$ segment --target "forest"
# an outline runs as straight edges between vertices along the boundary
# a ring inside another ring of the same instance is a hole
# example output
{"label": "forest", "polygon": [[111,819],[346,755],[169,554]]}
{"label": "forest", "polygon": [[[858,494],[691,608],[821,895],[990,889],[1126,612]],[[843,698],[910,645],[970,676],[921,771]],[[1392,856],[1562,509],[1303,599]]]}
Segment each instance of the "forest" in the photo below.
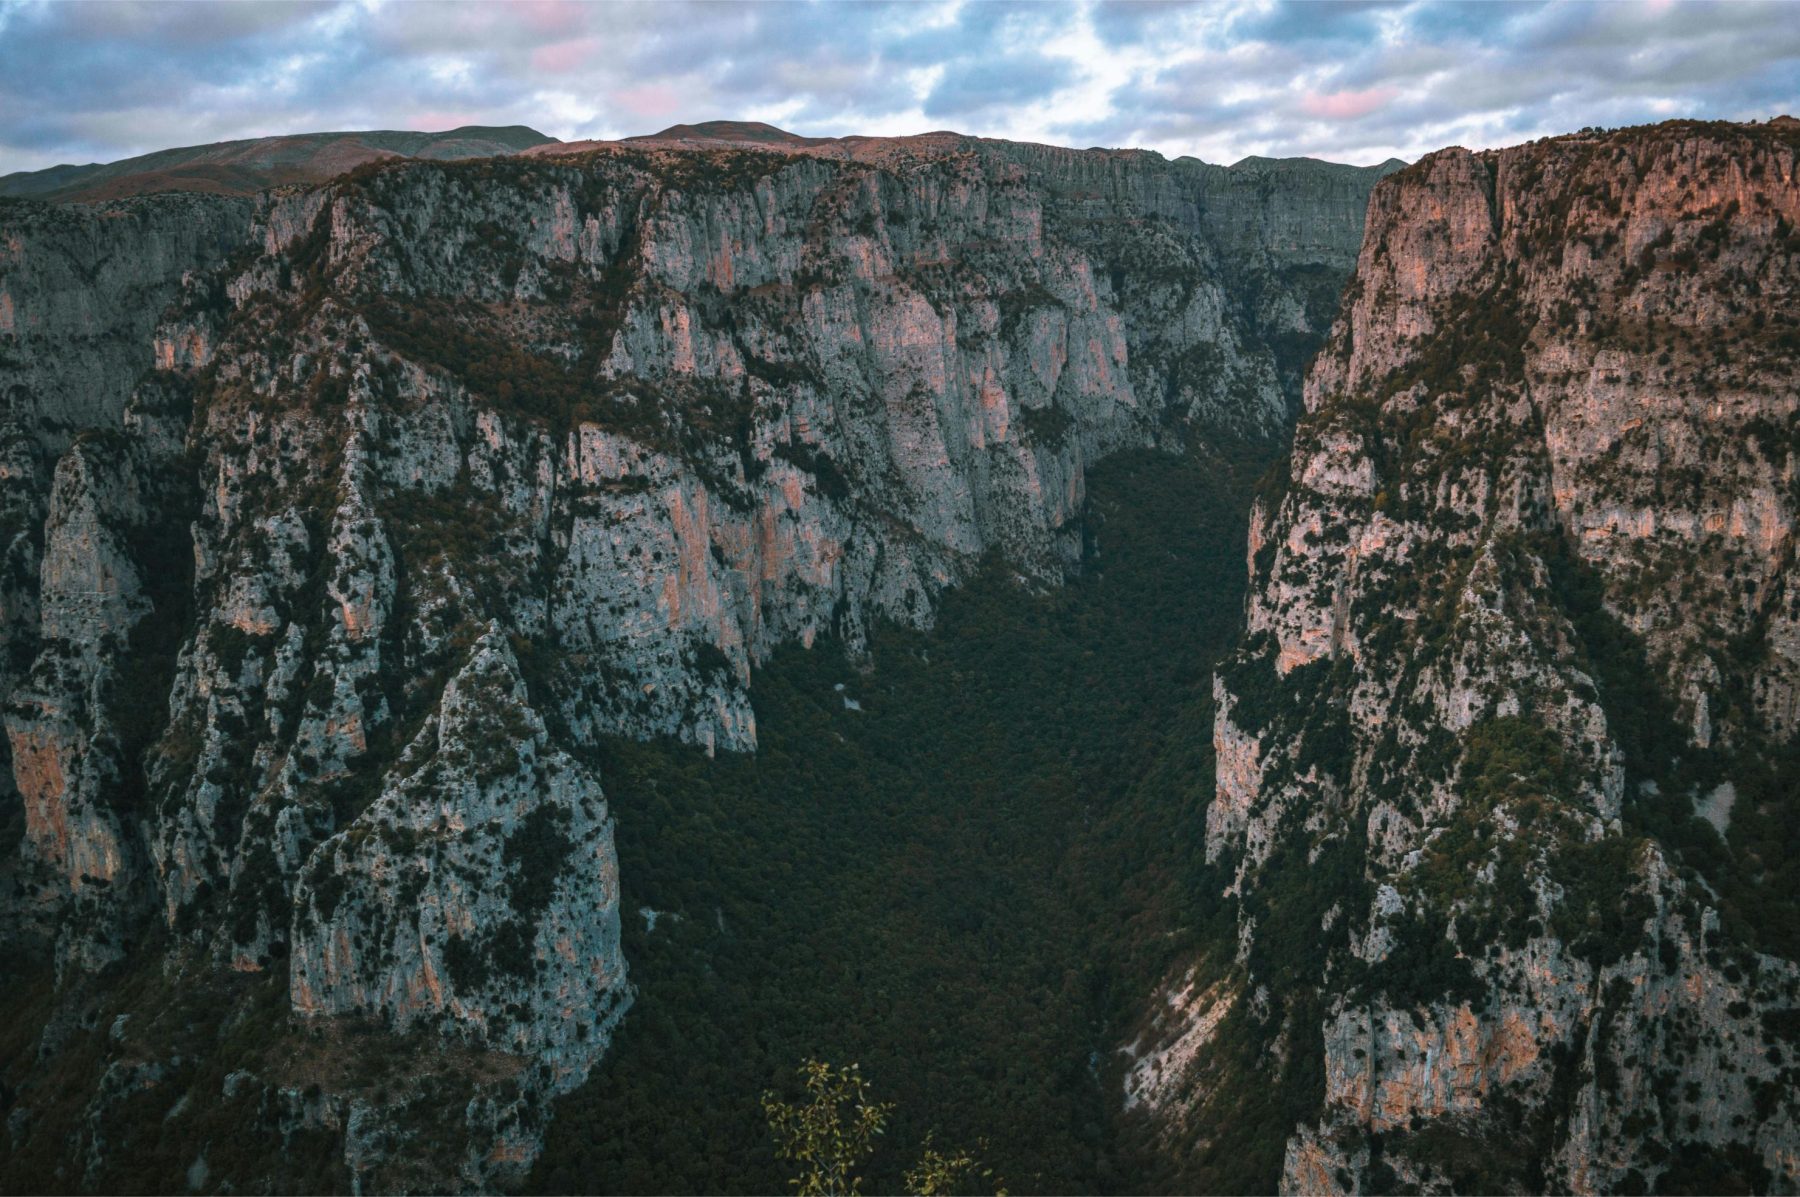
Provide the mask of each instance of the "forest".
{"label": "forest", "polygon": [[1246,508],[1261,463],[1138,453],[1108,461],[1092,475],[1083,573],[1063,589],[1025,583],[997,560],[946,599],[936,628],[923,634],[883,627],[860,660],[831,644],[782,651],[755,675],[758,753],[715,758],[671,744],[612,743],[598,761],[617,826],[627,956],[639,993],[613,1047],[586,1085],[561,1101],[530,1187],[542,1191],[784,1191],[790,1172],[775,1156],[761,1095],[797,1096],[796,1067],[807,1057],[860,1065],[872,1098],[896,1107],[867,1172],[866,1191],[898,1191],[926,1140],[975,1155],[1011,1193],[1142,1189],[1148,1160],[1122,1113],[1122,1043],[1163,974],[1205,937],[1209,900],[1197,885],[1205,806],[1212,796],[1210,672],[1242,621]]}

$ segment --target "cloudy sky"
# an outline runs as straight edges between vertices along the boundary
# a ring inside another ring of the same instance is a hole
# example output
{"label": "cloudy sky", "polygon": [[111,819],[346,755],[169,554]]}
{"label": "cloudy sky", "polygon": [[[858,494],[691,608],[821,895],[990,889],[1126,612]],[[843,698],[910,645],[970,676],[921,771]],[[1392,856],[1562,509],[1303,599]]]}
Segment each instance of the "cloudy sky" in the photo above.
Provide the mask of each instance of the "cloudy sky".
{"label": "cloudy sky", "polygon": [[433,0],[225,3],[0,0],[0,173],[67,162],[105,161],[171,146],[288,132],[525,123],[558,138],[617,137],[710,118],[761,119],[804,134],[908,133],[939,129],[1074,145],[1132,145],[1228,163],[1248,154],[1309,155],[1360,163],[1416,156],[1445,144],[1502,145],[1589,125],[1621,125],[1678,116],[1760,119],[1800,109],[1800,6],[1786,3],[1275,3],[1270,0],[860,3],[665,0],[655,3],[438,3]]}

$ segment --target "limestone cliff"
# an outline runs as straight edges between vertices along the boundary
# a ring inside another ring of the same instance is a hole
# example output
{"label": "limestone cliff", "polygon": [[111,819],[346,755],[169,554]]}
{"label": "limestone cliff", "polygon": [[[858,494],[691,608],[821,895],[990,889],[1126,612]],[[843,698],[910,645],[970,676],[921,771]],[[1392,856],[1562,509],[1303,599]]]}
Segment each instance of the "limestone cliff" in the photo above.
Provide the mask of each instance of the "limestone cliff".
{"label": "limestone cliff", "polygon": [[1285,1191],[1622,1191],[1662,1185],[1790,1191],[1800,1182],[1800,1121],[1792,1033],[1800,950],[1778,829],[1795,818],[1796,509],[1800,504],[1800,253],[1796,123],[1760,126],[1673,124],[1545,141],[1496,152],[1441,151],[1378,186],[1344,312],[1309,376],[1291,463],[1253,521],[1247,644],[1218,681],[1216,796],[1206,817],[1206,854],[1239,919],[1236,959],[1204,962],[1175,991],[1128,1090],[1160,1110],[1169,1143],[1194,1134],[1198,1161],[1229,1118],[1231,1060],[1256,1060],[1293,1091],[1281,1184]]}
{"label": "limestone cliff", "polygon": [[583,1076],[629,996],[619,981],[617,870],[605,805],[593,774],[550,745],[542,720],[530,710],[516,661],[504,638],[492,628],[474,646],[468,663],[444,688],[442,704],[403,754],[395,772],[405,774],[310,858],[296,891],[291,977],[293,1006],[303,1016],[378,1010],[401,1029],[442,1014],[472,1038],[534,1059],[554,1088]]}
{"label": "limestone cliff", "polygon": [[[991,555],[1048,584],[1077,567],[1086,470],[1117,450],[1267,443],[1288,426],[1303,354],[1323,336],[1360,235],[1363,198],[1382,172],[1290,162],[1234,168],[931,136],[809,151],[613,144],[473,162],[373,164],[324,186],[238,200],[166,195],[72,210],[16,202],[0,210],[0,390],[9,395],[1,633],[9,648],[6,777],[25,813],[6,856],[6,928],[52,937],[65,993],[94,994],[149,941],[171,976],[253,988],[267,974],[289,1014],[268,1024],[275,1048],[233,1072],[220,1091],[260,1134],[333,1136],[351,1176],[379,1186],[493,1185],[528,1166],[551,1096],[584,1078],[632,997],[618,940],[617,858],[593,752],[604,736],[673,737],[719,752],[755,749],[751,673],[777,646],[834,637],[857,649],[876,620],[928,625],[938,597]],[[448,1045],[388,1104],[357,1095],[307,1054],[367,1028]],[[126,1089],[96,1095],[93,1118],[178,1067],[127,1034],[106,1049]],[[465,1138],[453,1172],[399,1173],[422,1118]],[[21,1150],[42,1145],[27,1107],[10,1125]]]}
{"label": "limestone cliff", "polygon": [[[123,635],[136,620],[137,582],[96,559],[82,560],[89,548],[117,553],[121,544],[96,545],[84,530],[62,545],[62,561],[46,561],[47,522],[73,518],[90,523],[116,499],[132,509],[121,517],[141,522],[150,516],[140,496],[117,495],[115,488],[136,489],[132,468],[121,471],[122,456],[163,455],[185,436],[184,394],[146,393],[140,406],[157,425],[154,432],[139,418],[132,429],[147,432],[132,449],[124,447],[128,405],[151,364],[187,365],[212,333],[212,308],[225,297],[212,277],[250,236],[250,203],[170,195],[109,209],[78,209],[0,199],[0,482],[0,704],[34,666],[42,631],[66,642],[58,652],[93,652],[98,645],[76,643],[89,634]],[[16,801],[9,743],[0,740],[0,801]],[[59,587],[83,612],[40,612],[44,586]],[[58,460],[74,438],[90,431],[111,439],[103,450],[97,441],[64,466]],[[53,491],[84,511],[55,517],[49,509]],[[104,574],[118,584],[101,596],[91,575]]]}

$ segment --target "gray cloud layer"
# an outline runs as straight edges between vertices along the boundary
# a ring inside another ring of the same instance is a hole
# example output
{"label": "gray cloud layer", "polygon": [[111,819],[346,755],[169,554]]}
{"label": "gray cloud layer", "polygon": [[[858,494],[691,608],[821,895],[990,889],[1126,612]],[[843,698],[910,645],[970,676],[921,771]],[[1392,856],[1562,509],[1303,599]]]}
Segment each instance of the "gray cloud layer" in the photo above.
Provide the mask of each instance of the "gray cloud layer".
{"label": "gray cloud layer", "polygon": [[175,145],[302,131],[524,123],[561,138],[616,137],[709,118],[763,119],[809,135],[919,132],[934,128],[1077,145],[1131,145],[1228,162],[1248,154],[1309,155],[1356,163],[1415,156],[1446,144],[1501,145],[1590,125],[1619,125],[1682,116],[1758,119],[1800,109],[1800,20],[1790,3],[1412,3],[1120,0],[1019,4],[1000,2],[843,3],[670,0],[645,4],[531,0],[510,4],[336,0],[236,3],[0,0],[0,173],[67,162],[105,161]]}

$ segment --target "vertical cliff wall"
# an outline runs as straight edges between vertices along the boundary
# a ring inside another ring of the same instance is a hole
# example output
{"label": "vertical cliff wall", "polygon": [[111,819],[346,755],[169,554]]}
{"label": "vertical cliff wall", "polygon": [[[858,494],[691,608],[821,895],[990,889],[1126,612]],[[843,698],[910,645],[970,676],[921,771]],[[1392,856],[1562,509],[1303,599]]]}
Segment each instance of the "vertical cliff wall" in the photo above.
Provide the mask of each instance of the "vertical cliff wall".
{"label": "vertical cliff wall", "polygon": [[1795,564],[1800,366],[1800,134],[1784,121],[1756,127],[1680,123],[1480,153],[1443,150],[1378,186],[1345,310],[1310,375],[1287,474],[1253,519],[1248,642],[1218,681],[1217,786],[1204,831],[1215,882],[1238,910],[1238,949],[1177,983],[1128,1085],[1196,1169],[1228,1134],[1241,1068],[1261,1068],[1284,1085],[1285,1191],[1637,1190],[1649,1185],[1787,1190],[1800,1175],[1792,1018],[1800,987],[1799,887],[1785,858],[1794,809]]}
{"label": "vertical cliff wall", "polygon": [[[66,789],[118,784],[139,766],[119,759],[143,747],[121,744],[107,714],[118,659],[154,601],[141,573],[185,570],[185,548],[150,533],[181,488],[172,459],[186,434],[186,391],[149,385],[134,403],[139,384],[157,368],[191,364],[213,327],[208,313],[225,307],[218,274],[253,235],[251,202],[168,194],[99,210],[0,200],[0,538],[0,707],[35,670],[38,681],[16,703],[59,734],[26,732],[0,740],[0,800],[8,809],[8,838],[29,826],[63,892],[84,890],[103,907],[114,901],[100,892],[134,850],[110,814],[61,797]],[[29,938],[48,933],[51,907],[31,896],[1,903],[0,927]],[[9,888],[17,884],[17,855],[7,851],[0,868]],[[177,327],[164,320],[185,311]]]}

